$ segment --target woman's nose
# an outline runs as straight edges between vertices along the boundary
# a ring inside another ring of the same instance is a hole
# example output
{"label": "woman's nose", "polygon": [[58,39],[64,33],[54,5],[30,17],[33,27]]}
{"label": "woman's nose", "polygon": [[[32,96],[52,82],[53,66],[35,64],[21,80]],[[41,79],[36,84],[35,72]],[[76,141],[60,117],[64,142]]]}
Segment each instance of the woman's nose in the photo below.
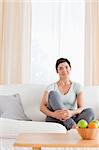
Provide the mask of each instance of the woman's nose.
{"label": "woman's nose", "polygon": [[66,68],[63,68],[63,72],[66,72],[67,71]]}

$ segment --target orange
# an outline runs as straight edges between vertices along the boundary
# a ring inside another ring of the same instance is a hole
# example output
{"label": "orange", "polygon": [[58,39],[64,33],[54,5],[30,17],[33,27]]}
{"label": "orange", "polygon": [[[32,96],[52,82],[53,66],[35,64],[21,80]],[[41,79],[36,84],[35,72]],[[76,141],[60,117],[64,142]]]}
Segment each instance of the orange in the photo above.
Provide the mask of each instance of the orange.
{"label": "orange", "polygon": [[98,126],[96,122],[91,122],[88,124],[88,128],[98,128]]}
{"label": "orange", "polygon": [[90,122],[94,122],[97,123],[99,129],[99,120],[93,120]]}

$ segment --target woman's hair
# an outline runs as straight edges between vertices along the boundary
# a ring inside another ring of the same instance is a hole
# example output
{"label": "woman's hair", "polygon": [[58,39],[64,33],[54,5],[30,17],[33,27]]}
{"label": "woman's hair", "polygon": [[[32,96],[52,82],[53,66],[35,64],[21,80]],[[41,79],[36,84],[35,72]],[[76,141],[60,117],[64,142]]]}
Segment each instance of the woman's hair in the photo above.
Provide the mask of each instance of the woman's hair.
{"label": "woman's hair", "polygon": [[56,61],[56,65],[55,68],[56,66],[56,71],[58,71],[58,66],[59,64],[64,62],[68,63],[68,64],[70,67],[71,69],[71,64],[69,60],[65,58],[60,58]]}

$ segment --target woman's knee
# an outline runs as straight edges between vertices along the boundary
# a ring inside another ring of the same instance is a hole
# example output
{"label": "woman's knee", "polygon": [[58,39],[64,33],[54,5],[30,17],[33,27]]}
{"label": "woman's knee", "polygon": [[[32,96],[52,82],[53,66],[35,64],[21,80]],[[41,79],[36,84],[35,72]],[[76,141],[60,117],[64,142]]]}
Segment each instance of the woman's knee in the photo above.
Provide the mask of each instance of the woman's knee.
{"label": "woman's knee", "polygon": [[83,110],[87,113],[88,116],[93,116],[94,119],[95,115],[94,112],[92,108],[87,108]]}
{"label": "woman's knee", "polygon": [[48,97],[48,105],[54,110],[58,110],[64,108],[64,106],[59,95],[56,91],[50,91]]}
{"label": "woman's knee", "polygon": [[[52,103],[60,101],[60,97],[58,93],[55,91],[50,91],[48,97],[48,102],[54,104]],[[54,101],[53,102],[53,100],[54,100]]]}
{"label": "woman's knee", "polygon": [[95,116],[94,112],[92,108],[86,108],[85,110],[84,108],[84,113],[87,117],[89,121],[87,122],[89,122],[95,118]]}
{"label": "woman's knee", "polygon": [[91,108],[87,108],[85,109],[79,114],[75,120],[77,122],[82,119],[86,120],[88,123],[92,121],[93,120],[95,116],[93,110]]}
{"label": "woman's knee", "polygon": [[56,91],[50,91],[48,97],[50,99],[52,99],[60,96],[58,94]]}

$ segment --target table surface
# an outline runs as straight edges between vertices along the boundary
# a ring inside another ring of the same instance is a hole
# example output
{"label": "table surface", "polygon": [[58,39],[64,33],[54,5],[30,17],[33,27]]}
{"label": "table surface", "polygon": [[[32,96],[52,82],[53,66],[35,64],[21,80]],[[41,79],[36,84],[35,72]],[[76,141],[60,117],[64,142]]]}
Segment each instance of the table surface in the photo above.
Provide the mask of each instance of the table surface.
{"label": "table surface", "polygon": [[16,148],[16,146],[21,147],[33,147],[31,148],[35,147],[39,149],[39,148],[44,147],[99,147],[99,138],[98,138],[94,140],[85,140],[81,139],[81,138],[78,133],[76,129],[71,129],[71,130],[66,133],[67,134],[63,133],[23,133],[19,134],[19,135],[16,139],[16,141],[14,145]]}

